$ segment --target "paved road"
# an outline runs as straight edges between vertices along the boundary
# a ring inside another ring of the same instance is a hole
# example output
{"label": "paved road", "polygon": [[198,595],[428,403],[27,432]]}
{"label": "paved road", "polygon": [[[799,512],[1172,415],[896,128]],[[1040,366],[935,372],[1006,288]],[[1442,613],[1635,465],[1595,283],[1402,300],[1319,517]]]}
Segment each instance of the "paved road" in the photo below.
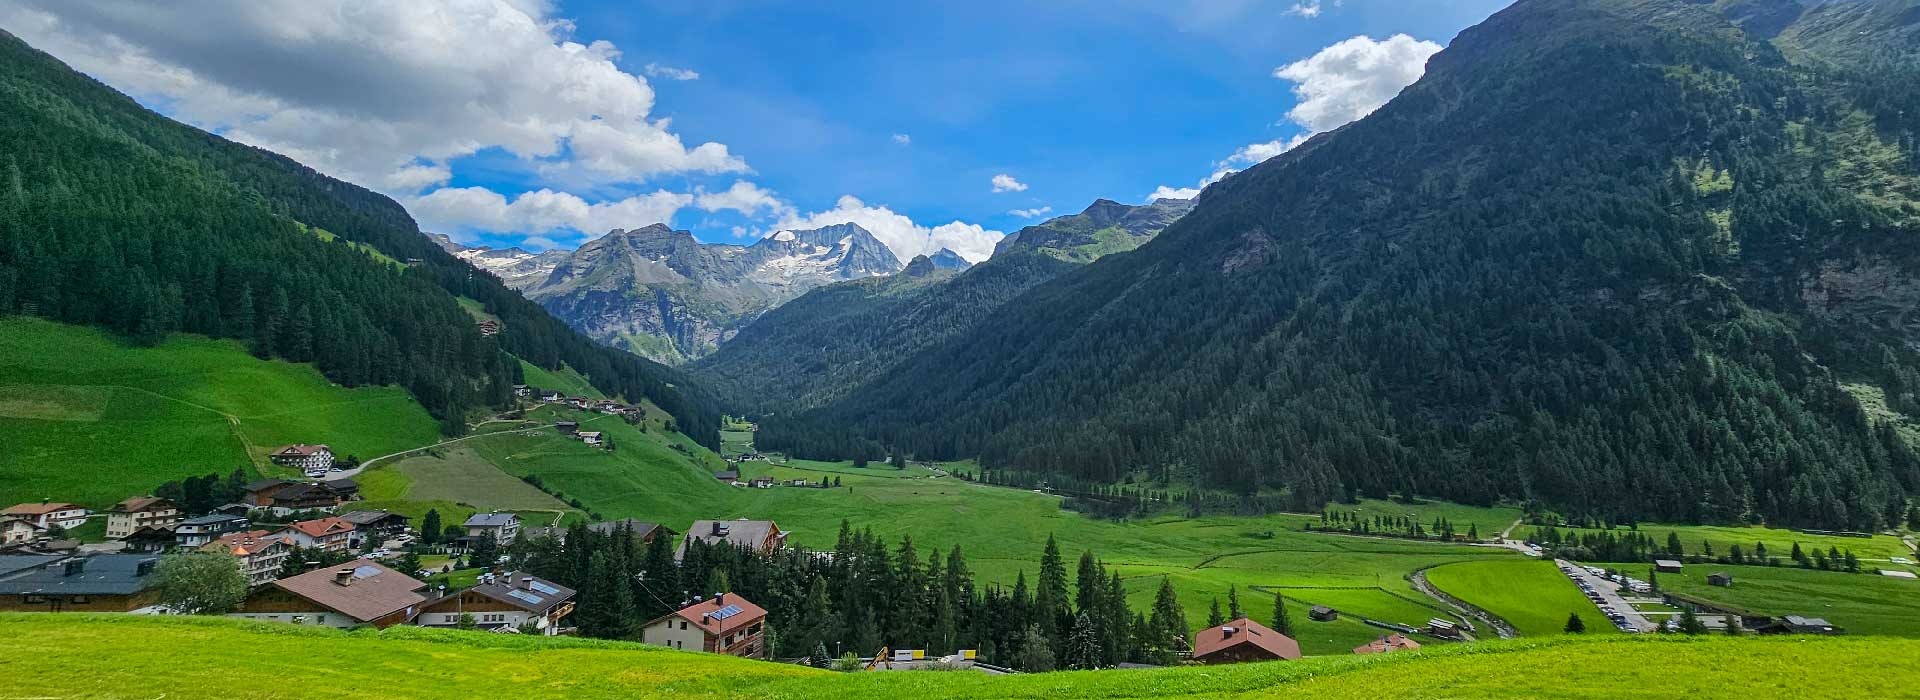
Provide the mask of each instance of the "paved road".
{"label": "paved road", "polygon": [[1610,606],[1617,612],[1625,616],[1627,622],[1641,632],[1653,632],[1657,625],[1641,614],[1630,605],[1621,592],[1622,586],[1599,576],[1594,575],[1579,564],[1565,560],[1555,559],[1555,563],[1564,571],[1570,570],[1569,577],[1578,582],[1586,582],[1601,598],[1603,604]]}

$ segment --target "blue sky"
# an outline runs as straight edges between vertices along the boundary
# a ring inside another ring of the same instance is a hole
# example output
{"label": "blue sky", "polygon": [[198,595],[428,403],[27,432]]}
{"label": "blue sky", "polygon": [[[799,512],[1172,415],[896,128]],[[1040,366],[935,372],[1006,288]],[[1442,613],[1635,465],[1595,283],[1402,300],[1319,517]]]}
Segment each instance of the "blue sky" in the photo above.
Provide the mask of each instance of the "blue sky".
{"label": "blue sky", "polygon": [[449,0],[443,3],[386,3],[373,0],[207,0],[161,9],[105,0],[0,0],[0,26],[176,118],[273,150],[396,197],[428,227],[478,244],[570,247],[613,226],[636,228],[663,218],[707,241],[744,243],[779,228],[857,220],[904,256],[945,245],[979,258],[997,236],[1052,215],[1076,212],[1097,197],[1140,203],[1155,189],[1182,190],[1281,150],[1290,140],[1364,114],[1413,78],[1428,53],[1506,4],[1505,0],[974,2],[961,3],[542,0]]}

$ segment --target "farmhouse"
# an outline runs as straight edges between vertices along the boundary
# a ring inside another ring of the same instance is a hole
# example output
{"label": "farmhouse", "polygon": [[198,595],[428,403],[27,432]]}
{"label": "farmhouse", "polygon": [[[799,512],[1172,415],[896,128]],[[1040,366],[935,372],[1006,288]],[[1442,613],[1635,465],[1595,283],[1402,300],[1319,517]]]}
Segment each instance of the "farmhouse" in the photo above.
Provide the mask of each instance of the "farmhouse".
{"label": "farmhouse", "polygon": [[1240,618],[1221,626],[1202,629],[1195,634],[1192,659],[1202,663],[1215,664],[1298,659],[1301,655],[1297,641],[1246,618]]}
{"label": "farmhouse", "polygon": [[331,449],[326,445],[293,444],[280,448],[269,454],[270,459],[274,464],[299,469],[310,475],[324,473],[333,466],[334,458]]}
{"label": "farmhouse", "polygon": [[86,508],[70,503],[44,501],[36,504],[20,504],[12,506],[0,512],[0,517],[12,517],[26,520],[42,529],[49,529],[53,528],[70,529],[84,525],[90,512]]}
{"label": "farmhouse", "polygon": [[1659,559],[1654,562],[1656,571],[1663,573],[1680,573],[1683,569],[1683,565],[1680,561],[1667,559]]}
{"label": "farmhouse", "polygon": [[1390,634],[1353,649],[1354,654],[1377,654],[1415,650],[1422,646],[1416,641],[1401,634]]}
{"label": "farmhouse", "polygon": [[176,505],[167,499],[150,496],[136,496],[121,501],[108,511],[106,538],[120,540],[140,529],[146,527],[169,528],[183,518]]}
{"label": "farmhouse", "polygon": [[158,596],[151,588],[154,580],[151,575],[160,557],[147,554],[103,554],[76,556],[52,555],[0,555],[0,611],[57,612],[126,612],[148,614],[164,612],[158,605]]}
{"label": "farmhouse", "polygon": [[409,523],[409,517],[384,510],[367,510],[363,511],[352,511],[338,515],[339,519],[354,525],[354,537],[356,545],[370,539],[383,541],[405,533]]}
{"label": "farmhouse", "polygon": [[249,528],[251,524],[247,518],[238,516],[221,514],[210,514],[180,521],[176,526],[174,532],[176,545],[188,548],[199,548],[227,533],[243,531]]}
{"label": "farmhouse", "polygon": [[763,629],[766,616],[766,610],[735,594],[722,594],[651,621],[644,626],[642,638],[645,643],[677,649],[687,649],[755,658],[763,653]]}
{"label": "farmhouse", "polygon": [[199,548],[204,552],[224,552],[237,559],[242,573],[246,575],[250,587],[270,583],[277,577],[283,564],[293,553],[294,545],[284,538],[274,536],[266,530],[254,530],[245,532],[229,533]]}
{"label": "farmhouse", "polygon": [[736,470],[725,470],[715,473],[715,478],[720,481],[731,484],[739,481],[740,473]]}
{"label": "farmhouse", "polygon": [[502,575],[483,574],[475,587],[453,593],[427,604],[418,618],[418,625],[437,627],[457,627],[462,615],[470,615],[480,629],[532,629],[545,636],[558,635],[562,630],[561,621],[573,611],[576,592],[572,589],[528,574],[510,572]]}
{"label": "farmhouse", "polygon": [[0,516],[0,547],[9,547],[28,544],[45,535],[46,529],[23,517],[7,516]]}
{"label": "farmhouse", "polygon": [[588,445],[600,445],[602,442],[602,433],[593,431],[584,431],[576,433],[576,436],[584,443]]}
{"label": "farmhouse", "polygon": [[343,502],[357,499],[359,495],[358,483],[348,479],[339,479],[316,482],[303,482],[280,479],[263,479],[246,484],[243,488],[244,493],[242,503],[249,508],[266,508],[279,515],[311,510],[331,511]]}
{"label": "farmhouse", "polygon": [[517,514],[493,512],[494,513],[477,513],[467,519],[463,525],[467,532],[466,539],[492,538],[496,544],[503,546],[510,544],[517,534],[521,523]]}
{"label": "farmhouse", "polygon": [[276,535],[298,547],[331,552],[345,552],[350,550],[355,539],[355,528],[354,524],[339,517],[330,517],[313,520],[296,521]]}
{"label": "farmhouse", "polygon": [[1788,615],[1781,619],[1781,625],[1788,634],[1833,635],[1843,634],[1843,631],[1822,618],[1812,618],[1795,615]]}
{"label": "farmhouse", "polygon": [[160,527],[142,527],[120,539],[124,553],[162,553],[175,545],[176,537],[174,530]]}
{"label": "farmhouse", "polygon": [[749,485],[753,488],[769,489],[774,487],[775,481],[772,477],[766,476],[756,477],[750,480]]}
{"label": "farmhouse", "polygon": [[562,401],[564,396],[561,392],[555,391],[547,390],[540,392],[539,396],[541,401],[547,403],[556,403]]}
{"label": "farmhouse", "polygon": [[727,544],[748,549],[760,554],[769,554],[781,549],[790,533],[782,532],[775,522],[741,519],[733,521],[713,520],[699,520],[694,522],[679,552],[681,557],[696,539],[709,545]]}
{"label": "farmhouse", "polygon": [[499,323],[490,319],[481,321],[477,325],[478,330],[483,337],[489,337],[495,335],[499,332]]}
{"label": "farmhouse", "polygon": [[323,568],[300,575],[277,580],[254,591],[232,616],[260,620],[268,620],[342,628],[366,625],[383,628],[412,621],[427,601],[426,585],[369,559],[359,559],[336,567]]}

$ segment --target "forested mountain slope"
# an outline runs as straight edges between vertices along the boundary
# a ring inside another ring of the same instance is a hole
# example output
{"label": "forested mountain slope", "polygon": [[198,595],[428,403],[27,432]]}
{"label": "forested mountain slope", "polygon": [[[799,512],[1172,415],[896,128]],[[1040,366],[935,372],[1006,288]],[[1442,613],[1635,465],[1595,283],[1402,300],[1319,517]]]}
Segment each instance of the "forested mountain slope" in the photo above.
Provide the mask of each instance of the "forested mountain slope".
{"label": "forested mountain slope", "polygon": [[[1920,463],[1891,425],[1869,419],[1842,382],[1878,385],[1893,409],[1914,413],[1920,310],[1920,188],[1915,188],[1920,114],[1908,1],[1806,3],[1790,20],[1749,34],[1720,12],[1754,4],[1668,0],[1519,0],[1434,56],[1424,77],[1376,113],[1206,189],[1194,211],[1133,253],[1106,258],[1021,294],[989,322],[924,352],[838,402],[795,418],[763,422],[760,445],[807,456],[865,438],[924,457],[980,456],[984,463],[1111,480],[1140,467],[1310,506],[1349,494],[1409,491],[1470,502],[1534,498],[1567,512],[1623,519],[1752,520],[1862,528],[1880,525],[1920,488]],[[1770,38],[1807,36],[1808,22],[1868,6],[1843,40],[1798,42],[1786,53]]]}
{"label": "forested mountain slope", "polygon": [[[504,403],[520,372],[513,355],[541,367],[573,366],[610,394],[651,398],[706,443],[717,444],[718,410],[665,368],[591,342],[487,275],[480,275],[422,235],[402,207],[383,196],[317,173],[286,158],[172,122],[0,31],[0,313],[37,315],[68,323],[98,325],[149,343],[174,330],[245,340],[258,356],[314,363],[329,379],[344,385],[395,384],[405,387],[449,430],[458,430],[468,410]],[[472,297],[503,322],[504,333],[483,338],[453,297]]]}
{"label": "forested mountain slope", "polygon": [[[1135,207],[1101,199],[1079,214],[1059,217],[1021,230],[1003,239],[990,259],[956,274],[933,258],[916,259],[899,275],[840,283],[817,289],[762,315],[714,354],[690,366],[705,384],[726,395],[729,405],[759,413],[788,413],[824,404],[880,377],[916,352],[969,332],[978,324],[991,321],[1000,305],[1029,288],[1104,255],[1134,249],[1192,208],[1191,200],[1163,200]],[[880,447],[869,441],[854,442],[876,457]],[[851,447],[835,446],[842,455]]]}

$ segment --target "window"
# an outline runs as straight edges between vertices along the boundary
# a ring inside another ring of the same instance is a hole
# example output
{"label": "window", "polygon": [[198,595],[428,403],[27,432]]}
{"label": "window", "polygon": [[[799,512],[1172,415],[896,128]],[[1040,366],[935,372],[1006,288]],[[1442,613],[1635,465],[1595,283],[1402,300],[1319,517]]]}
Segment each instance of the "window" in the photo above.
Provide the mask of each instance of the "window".
{"label": "window", "polygon": [[684,631],[688,629],[688,623],[684,620],[679,623],[680,625],[680,629]]}
{"label": "window", "polygon": [[70,602],[74,604],[86,604],[90,603],[90,597],[83,595],[77,595],[71,597]]}
{"label": "window", "polygon": [[44,604],[46,601],[45,597],[41,595],[26,595],[24,601],[27,604]]}

